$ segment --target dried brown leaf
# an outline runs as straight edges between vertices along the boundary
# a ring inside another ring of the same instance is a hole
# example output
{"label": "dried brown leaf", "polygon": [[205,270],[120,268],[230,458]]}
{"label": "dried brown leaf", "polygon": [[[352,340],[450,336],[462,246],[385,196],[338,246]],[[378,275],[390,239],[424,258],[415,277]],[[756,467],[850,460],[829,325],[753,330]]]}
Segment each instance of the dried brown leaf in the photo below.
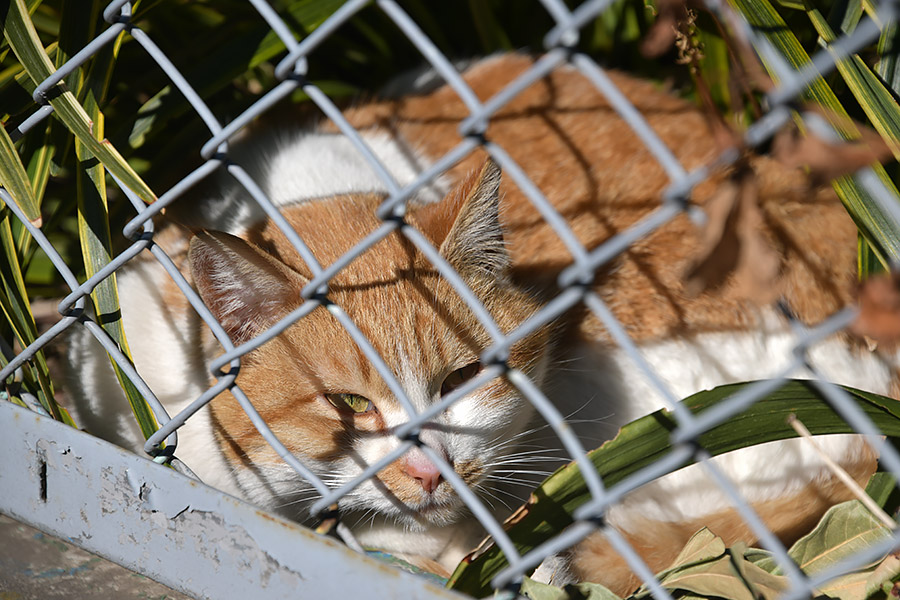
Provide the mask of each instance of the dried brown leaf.
{"label": "dried brown leaf", "polygon": [[659,0],[657,4],[658,14],[656,20],[641,42],[640,51],[644,57],[653,58],[660,56],[669,50],[675,43],[678,33],[678,22],[686,17],[687,5],[684,0]]}
{"label": "dried brown leaf", "polygon": [[779,295],[777,281],[781,267],[781,257],[763,236],[764,220],[759,203],[757,182],[753,174],[744,176],[741,189],[740,212],[736,232],[741,244],[740,260],[734,276],[734,281],[740,297],[757,299],[760,303],[774,301]]}
{"label": "dried brown leaf", "polygon": [[685,275],[685,291],[690,296],[697,296],[705,291],[717,288],[730,280],[733,289],[740,297],[766,304],[776,299],[780,293],[776,284],[781,268],[781,258],[763,236],[763,218],[759,204],[756,177],[752,170],[744,168],[722,184],[716,194],[705,206],[708,221],[703,231],[697,257]]}
{"label": "dried brown leaf", "polygon": [[[775,88],[775,84],[763,65],[749,40],[743,35],[741,27],[731,27],[725,32],[720,31],[728,44],[729,49],[734,55],[734,61],[733,78],[751,99],[753,90],[768,93]],[[729,9],[724,15],[733,19],[742,19]]]}
{"label": "dried brown leaf", "polygon": [[684,19],[676,22],[676,35],[674,43],[677,51],[678,56],[676,60],[676,64],[690,65],[693,69],[697,69],[700,62],[704,56],[700,45],[696,39],[696,26],[697,14],[695,10],[687,7],[684,10]]}
{"label": "dried brown leaf", "polygon": [[850,328],[851,333],[861,337],[868,338],[882,344],[892,344],[900,341],[900,273],[895,273],[872,277],[861,284],[858,295],[859,315]]}
{"label": "dried brown leaf", "polygon": [[734,228],[730,223],[737,215],[736,206],[738,202],[739,190],[738,186],[733,180],[726,180],[719,188],[716,193],[705,206],[707,221],[702,232],[697,257],[685,276],[685,291],[690,297],[695,297],[707,289],[721,285],[729,273],[737,267],[739,248],[736,236],[725,233]]}
{"label": "dried brown leaf", "polygon": [[855,124],[862,137],[856,140],[837,142],[831,142],[812,133],[802,136],[795,127],[782,129],[776,136],[772,148],[772,155],[781,162],[792,167],[807,167],[809,171],[812,185],[817,186],[875,163],[885,162],[893,157],[891,150],[877,132],[867,127]]}

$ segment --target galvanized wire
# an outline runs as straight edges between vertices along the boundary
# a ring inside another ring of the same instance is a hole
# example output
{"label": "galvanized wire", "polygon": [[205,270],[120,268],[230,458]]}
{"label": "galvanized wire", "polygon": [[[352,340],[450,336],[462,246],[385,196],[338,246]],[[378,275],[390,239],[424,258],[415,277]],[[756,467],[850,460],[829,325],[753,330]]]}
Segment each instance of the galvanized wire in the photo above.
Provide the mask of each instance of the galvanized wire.
{"label": "galvanized wire", "polygon": [[[316,517],[417,445],[438,468],[507,557],[510,565],[492,580],[497,589],[513,586],[549,555],[562,551],[599,529],[659,600],[671,598],[623,535],[603,521],[607,510],[631,491],[696,459],[702,464],[788,575],[792,586],[787,599],[809,596],[827,578],[870,561],[900,544],[897,538],[861,553],[824,574],[806,577],[697,440],[702,434],[744,410],[781,385],[796,367],[810,367],[805,355],[810,347],[847,326],[857,314],[853,309],[842,310],[811,329],[797,331],[797,344],[775,377],[743,388],[724,402],[696,416],[683,407],[591,285],[597,270],[684,212],[697,219],[703,218],[688,202],[692,188],[706,180],[715,167],[731,164],[741,156],[735,149],[725,150],[709,164],[688,172],[594,59],[573,49],[581,29],[613,4],[610,0],[590,0],[571,11],[561,0],[540,0],[556,24],[543,38],[547,53],[495,95],[482,103],[454,66],[395,0],[376,0],[375,5],[398,27],[466,107],[469,113],[459,124],[460,143],[417,174],[412,182],[401,185],[331,99],[305,77],[311,52],[370,2],[349,0],[318,28],[299,43],[278,13],[264,0],[249,1],[286,46],[287,54],[274,69],[280,83],[224,126],[149,35],[131,22],[131,3],[120,0],[109,3],[103,16],[111,25],[35,88],[33,99],[40,106],[11,133],[15,140],[54,112],[47,102],[47,93],[124,31],[134,38],[181,93],[212,134],[199,151],[205,162],[148,207],[119,183],[137,212],[122,233],[134,242],[89,279],[80,284],[44,234],[30,223],[6,191],[0,188],[0,199],[26,227],[71,289],[58,308],[64,318],[0,369],[0,380],[4,380],[64,330],[81,324],[95,336],[146,398],[161,428],[146,441],[145,451],[156,456],[164,442],[177,453],[177,430],[221,392],[229,390],[275,452],[322,496],[309,509]],[[584,248],[564,219],[504,148],[484,135],[492,117],[536,81],[564,65],[576,70],[590,82],[641,140],[670,180],[658,207],[596,248]],[[287,449],[235,381],[241,359],[320,307],[328,310],[353,339],[403,407],[409,420],[393,429],[397,446],[352,479],[333,489]],[[426,237],[403,220],[407,202],[417,192],[480,147],[491,155],[553,230],[574,259],[557,280],[562,291],[513,331],[504,333],[478,298]],[[496,377],[506,377],[545,419],[580,470],[592,497],[574,513],[575,525],[523,555],[479,497],[469,489],[445,458],[418,439],[423,425]],[[236,347],[169,256],[154,240],[153,218],[205,178],[224,169],[288,239],[313,275],[301,293],[304,303],[261,334]],[[582,302],[604,325],[613,339],[673,412],[677,425],[671,436],[673,452],[608,489],[594,470],[582,444],[565,419],[534,382],[506,363],[511,347]],[[430,261],[482,323],[492,342],[480,357],[486,367],[482,373],[420,412],[412,403],[398,379],[357,325],[329,295],[329,282],[375,244],[394,233],[402,234]],[[383,183],[387,196],[376,213],[383,223],[332,264],[323,266],[246,169],[229,155],[228,141],[298,87],[333,122]],[[84,310],[86,297],[100,283],[146,250],[169,275],[221,345],[223,352],[207,366],[217,382],[175,415],[169,415],[117,345]],[[837,62],[875,40],[880,33],[874,19],[865,18],[851,35],[842,37],[797,71],[761,35],[718,0],[707,0],[707,6],[751,45],[774,72],[779,85],[767,95],[769,111],[745,132],[744,141],[751,148],[767,142],[791,116],[789,108],[813,78],[833,70]],[[879,430],[842,389],[822,381],[816,383],[836,412],[869,440],[889,469],[900,475],[900,455],[881,439]],[[889,216],[900,222],[900,207],[870,168],[856,176]],[[883,23],[895,17],[895,2],[886,0],[879,5],[877,19]],[[821,118],[805,114],[810,126],[824,132]],[[339,531],[353,548],[360,548],[343,525]]]}

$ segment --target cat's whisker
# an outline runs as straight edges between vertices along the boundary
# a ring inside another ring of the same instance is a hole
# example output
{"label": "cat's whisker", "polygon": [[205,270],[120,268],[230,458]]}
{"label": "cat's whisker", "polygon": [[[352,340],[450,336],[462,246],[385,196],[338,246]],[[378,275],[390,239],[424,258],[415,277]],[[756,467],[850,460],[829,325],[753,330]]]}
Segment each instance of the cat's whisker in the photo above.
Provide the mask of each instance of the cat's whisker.
{"label": "cat's whisker", "polygon": [[541,482],[539,481],[519,478],[516,477],[502,476],[489,477],[491,476],[485,478],[486,480],[495,481],[503,483],[519,483],[525,485],[529,485],[535,487]]}
{"label": "cat's whisker", "polygon": [[[594,444],[598,446],[612,438],[612,436],[601,435],[597,436],[587,435],[578,435],[583,444],[587,443],[587,445]],[[532,438],[528,441],[540,442],[559,443],[560,437],[554,433],[552,433],[544,436]],[[565,453],[565,449],[560,448],[555,450],[557,451]],[[540,444],[527,444],[527,446],[540,446]],[[589,447],[588,450],[593,449]],[[526,446],[524,443],[522,446]]]}
{"label": "cat's whisker", "polygon": [[497,443],[497,447],[503,447],[514,443],[524,437],[526,437],[550,427],[548,423],[543,424],[517,433],[511,436],[507,434],[499,434],[488,443],[493,445]]}
{"label": "cat's whisker", "polygon": [[498,472],[502,469],[510,471],[537,470],[543,472],[551,473],[568,463],[564,460],[556,459],[557,460],[515,461],[504,461],[491,464],[489,470],[493,472]]}
{"label": "cat's whisker", "polygon": [[375,522],[376,519],[378,515],[378,511],[373,507],[368,510],[367,513],[368,514],[367,519],[369,522],[370,526],[374,526]]}
{"label": "cat's whisker", "polygon": [[488,490],[484,485],[480,484],[473,485],[473,490],[488,506],[492,511],[496,508],[492,501],[497,499],[495,495]]}
{"label": "cat's whisker", "polygon": [[563,456],[537,455],[517,454],[516,455],[504,456],[489,464],[494,465],[521,463],[544,462],[558,462],[567,458]]}
{"label": "cat's whisker", "polygon": [[297,496],[292,496],[283,503],[275,505],[276,508],[281,508],[285,507],[313,501],[319,499],[322,495],[314,490],[308,490],[305,492],[298,492]]}
{"label": "cat's whisker", "polygon": [[531,465],[541,463],[543,467],[552,462],[563,464],[566,459],[566,456],[540,455],[512,455],[510,456],[500,456],[490,460],[485,461],[485,466],[496,467],[506,465]]}
{"label": "cat's whisker", "polygon": [[552,471],[541,470],[523,469],[498,469],[493,471],[490,473],[496,475],[505,473],[520,474],[532,474],[546,476],[552,474]]}
{"label": "cat's whisker", "polygon": [[[487,485],[480,483],[474,487],[479,493],[479,494],[489,505],[493,510],[494,506],[488,499],[489,498],[495,500],[500,503],[510,511],[513,507],[494,492],[503,492],[502,490],[490,489]],[[518,499],[514,494],[508,493],[511,496]]]}
{"label": "cat's whisker", "polygon": [[[494,484],[488,484],[486,481],[483,485],[483,491],[489,491],[494,494],[502,494],[511,498],[519,505],[523,502],[521,495],[502,488]],[[502,502],[507,508],[511,508],[508,504],[495,495],[494,496],[497,500]],[[512,484],[518,486],[521,484]]]}
{"label": "cat's whisker", "polygon": [[[511,480],[507,481],[498,482],[498,488],[501,482],[505,489],[517,488],[523,488],[528,490],[532,490],[536,488],[539,482]],[[520,494],[510,494],[519,498]]]}
{"label": "cat's whisker", "polygon": [[[538,447],[537,449],[531,450],[523,450],[501,455],[505,458],[515,456],[523,456],[536,457],[541,455],[540,453],[550,452],[554,451],[553,449],[543,448]],[[545,454],[542,456],[550,456],[549,454]],[[562,448],[556,451],[562,451]]]}
{"label": "cat's whisker", "polygon": [[[545,436],[537,437],[532,435],[550,428],[549,423],[545,423],[536,427],[520,432],[501,441],[501,436],[497,436],[490,442],[495,450],[501,450],[510,445],[515,444],[523,438],[527,437],[530,441],[535,442],[547,440],[556,441],[560,438],[554,433],[550,433]],[[565,418],[568,423],[573,425],[594,424],[602,424],[613,416],[588,419],[573,419],[574,416],[589,406],[590,401],[583,404],[578,408],[569,413]],[[609,439],[608,436],[593,437],[587,436],[580,436],[583,440],[601,443]],[[539,447],[539,444],[527,444]]]}

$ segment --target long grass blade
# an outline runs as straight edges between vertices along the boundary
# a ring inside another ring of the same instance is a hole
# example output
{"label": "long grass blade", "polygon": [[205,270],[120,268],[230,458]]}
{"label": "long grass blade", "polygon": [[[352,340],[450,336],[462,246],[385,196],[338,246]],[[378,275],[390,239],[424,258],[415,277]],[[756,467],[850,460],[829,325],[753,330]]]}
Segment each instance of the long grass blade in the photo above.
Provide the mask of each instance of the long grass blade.
{"label": "long grass blade", "polygon": [[898,54],[900,47],[900,28],[895,21],[889,21],[883,28],[877,47],[877,52],[880,59],[876,65],[876,71],[879,77],[896,93],[900,93],[900,64]]}
{"label": "long grass blade", "polygon": [[[229,42],[224,49],[218,39],[209,39],[210,51],[205,53],[197,52],[199,60],[187,67],[184,74],[201,96],[208,97],[231,85],[235,78],[252,70],[283,52],[285,47],[281,39],[261,19],[250,19],[244,22],[232,24],[229,34]],[[170,85],[166,85],[150,98],[140,107],[128,137],[129,144],[136,148],[144,144],[148,135],[166,133],[165,124],[192,110],[187,100]],[[302,32],[312,31],[343,4],[343,0],[296,0],[285,4],[283,8],[293,20],[293,24]],[[203,7],[184,6],[182,10],[202,11]],[[189,13],[184,18],[199,18]]]}
{"label": "long grass blade", "polygon": [[[890,147],[896,158],[900,158],[900,109],[891,94],[857,54],[847,59],[839,61],[836,66],[848,87],[875,128]],[[807,13],[816,31],[824,43],[829,44],[835,42],[835,34],[818,9],[807,2]]]}
{"label": "long grass blade", "polygon": [[[150,203],[156,200],[156,196],[119,153],[108,141],[95,136],[93,120],[64,85],[58,85],[50,94],[49,102],[53,106],[56,116],[63,121],[81,143],[109,170],[145,202]],[[47,78],[54,70],[54,66],[42,46],[29,16],[23,0],[11,0],[4,28],[4,34],[17,57],[25,68],[33,81],[40,82]]]}
{"label": "long grass blade", "polygon": [[9,192],[28,218],[39,227],[41,217],[39,204],[27,174],[10,137],[4,129],[0,126],[0,184]]}
{"label": "long grass blade", "polygon": [[[90,145],[77,138],[75,142],[75,149],[80,168],[76,172],[79,234],[87,278],[91,277],[112,260],[111,240],[104,166],[96,161]],[[82,74],[69,80],[72,86],[93,123],[94,134],[101,140],[104,134],[104,118],[98,107],[108,87],[118,48],[114,46],[105,48],[92,59],[86,75]],[[91,295],[98,322],[117,343],[120,349],[130,358],[130,354],[122,322],[115,273],[97,285]],[[158,429],[157,423],[146,401],[113,360],[113,368],[130,404],[143,436],[148,437]],[[67,47],[80,47],[90,38],[91,30],[81,27],[63,29],[62,35]],[[90,22],[94,23],[101,10],[101,2],[94,1]],[[66,16],[73,5],[67,5],[63,15],[63,22],[67,22]]]}
{"label": "long grass blade", "polygon": [[[0,260],[0,307],[16,341],[23,348],[32,343],[37,337],[37,330],[27,295],[20,265],[20,261],[10,224],[12,212],[4,208],[0,213],[0,247],[2,247],[3,260]],[[58,405],[55,400],[47,363],[43,353],[39,351],[34,358],[22,366],[22,384],[25,390],[35,394],[44,410],[55,419],[74,425],[67,412]],[[0,364],[6,365],[8,361],[4,353],[0,353]]]}

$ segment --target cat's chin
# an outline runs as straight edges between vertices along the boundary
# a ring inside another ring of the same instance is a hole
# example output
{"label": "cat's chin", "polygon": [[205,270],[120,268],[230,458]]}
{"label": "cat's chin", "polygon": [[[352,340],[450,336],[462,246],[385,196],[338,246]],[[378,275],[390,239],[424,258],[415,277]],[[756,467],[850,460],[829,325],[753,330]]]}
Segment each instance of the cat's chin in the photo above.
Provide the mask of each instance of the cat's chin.
{"label": "cat's chin", "polygon": [[405,506],[394,515],[398,524],[402,524],[412,531],[422,531],[436,527],[443,527],[459,522],[465,513],[465,508],[460,502],[446,503],[425,502],[417,507]]}

